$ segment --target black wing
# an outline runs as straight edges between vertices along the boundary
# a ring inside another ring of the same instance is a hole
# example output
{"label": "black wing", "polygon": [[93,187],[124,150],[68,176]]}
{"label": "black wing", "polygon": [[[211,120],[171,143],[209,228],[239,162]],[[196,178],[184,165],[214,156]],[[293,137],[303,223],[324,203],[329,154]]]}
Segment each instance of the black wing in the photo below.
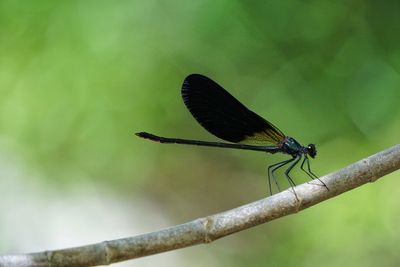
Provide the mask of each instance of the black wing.
{"label": "black wing", "polygon": [[214,135],[224,140],[236,143],[240,142],[259,143],[259,144],[268,143],[277,144],[283,140],[285,136],[279,129],[255,113],[249,110],[229,93],[214,81],[200,74],[191,74],[184,80],[182,88],[182,95],[184,103],[197,121],[207,130]]}

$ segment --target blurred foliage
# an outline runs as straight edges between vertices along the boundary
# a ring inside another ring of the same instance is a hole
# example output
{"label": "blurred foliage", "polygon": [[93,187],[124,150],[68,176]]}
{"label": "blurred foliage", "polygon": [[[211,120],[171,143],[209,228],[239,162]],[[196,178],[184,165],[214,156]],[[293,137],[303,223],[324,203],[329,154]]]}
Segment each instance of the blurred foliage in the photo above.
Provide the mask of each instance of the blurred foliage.
{"label": "blurred foliage", "polygon": [[[22,158],[32,172],[41,173],[44,181],[62,191],[68,184],[78,184],[88,180],[126,196],[139,195],[156,202],[178,223],[258,199],[267,193],[265,166],[285,157],[264,155],[258,153],[178,146],[164,146],[138,139],[132,133],[139,131],[147,131],[166,136],[208,140],[216,140],[198,125],[185,108],[180,98],[180,86],[185,76],[191,73],[201,73],[213,78],[249,107],[275,124],[285,133],[305,144],[317,143],[318,155],[312,164],[316,173],[325,174],[399,142],[400,122],[400,2],[393,0],[383,1],[265,1],[251,2],[226,0],[185,2],[181,1],[20,1],[2,0],[0,4],[0,140],[2,150]],[[396,193],[397,173],[373,185],[364,187],[299,214],[229,237],[203,249],[211,250],[221,266],[336,266],[349,263],[353,266],[396,266],[400,260],[396,248],[400,236],[396,228],[398,209]],[[296,172],[296,182],[303,182],[301,172]],[[195,250],[191,250],[191,255],[201,261]]]}

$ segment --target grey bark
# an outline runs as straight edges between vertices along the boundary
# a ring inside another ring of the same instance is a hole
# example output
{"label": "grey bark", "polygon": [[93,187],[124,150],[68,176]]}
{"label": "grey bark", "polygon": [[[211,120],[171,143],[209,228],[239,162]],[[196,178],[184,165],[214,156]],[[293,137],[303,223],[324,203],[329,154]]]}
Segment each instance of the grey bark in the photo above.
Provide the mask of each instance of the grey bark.
{"label": "grey bark", "polygon": [[297,198],[290,189],[274,195],[234,209],[154,232],[146,234],[88,245],[79,247],[33,253],[8,255],[0,255],[0,266],[58,266],[88,266],[105,265],[194,245],[211,242],[217,239],[254,226],[297,212],[369,182],[374,182],[379,178],[400,168],[400,144],[352,164],[340,170],[319,178],[330,188],[329,192],[316,180],[295,187]]}

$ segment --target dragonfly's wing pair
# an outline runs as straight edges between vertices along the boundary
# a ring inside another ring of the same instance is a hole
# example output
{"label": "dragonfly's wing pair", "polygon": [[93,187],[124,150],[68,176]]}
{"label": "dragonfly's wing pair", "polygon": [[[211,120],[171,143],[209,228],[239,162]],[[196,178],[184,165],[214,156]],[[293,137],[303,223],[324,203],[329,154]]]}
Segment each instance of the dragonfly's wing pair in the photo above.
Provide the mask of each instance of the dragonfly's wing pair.
{"label": "dragonfly's wing pair", "polygon": [[185,104],[196,120],[207,130],[214,135],[226,141],[237,143],[241,142],[262,145],[272,144],[276,145],[284,139],[285,135],[275,126],[247,108],[214,81],[202,75],[196,74],[190,74],[184,81],[182,88],[182,96]]}

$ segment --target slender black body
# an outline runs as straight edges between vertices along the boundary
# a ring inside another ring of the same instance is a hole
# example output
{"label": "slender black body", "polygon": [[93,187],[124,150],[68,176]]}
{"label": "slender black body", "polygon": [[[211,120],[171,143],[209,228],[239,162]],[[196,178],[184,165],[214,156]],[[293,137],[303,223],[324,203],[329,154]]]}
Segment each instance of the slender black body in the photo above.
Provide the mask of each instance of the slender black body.
{"label": "slender black body", "polygon": [[[327,186],[311,171],[308,156],[312,158],[316,157],[316,149],[314,143],[304,147],[293,138],[285,135],[275,126],[247,108],[220,86],[212,80],[200,74],[191,74],[184,80],[182,88],[182,96],[185,104],[196,120],[208,131],[218,137],[231,143],[213,142],[163,137],[144,132],[136,133],[137,136],[154,141],[162,143],[171,143],[215,147],[240,149],[267,152],[273,154],[279,152],[291,155],[290,159],[272,165],[268,167],[268,178],[270,194],[272,194],[271,185],[271,177],[272,177],[279,191],[280,189],[274,174],[276,170],[286,165],[290,164],[286,170],[285,174],[292,188],[295,184],[289,175],[294,166],[303,158],[300,168],[312,179],[316,178],[329,190]],[[308,169],[303,169],[306,163]]]}

